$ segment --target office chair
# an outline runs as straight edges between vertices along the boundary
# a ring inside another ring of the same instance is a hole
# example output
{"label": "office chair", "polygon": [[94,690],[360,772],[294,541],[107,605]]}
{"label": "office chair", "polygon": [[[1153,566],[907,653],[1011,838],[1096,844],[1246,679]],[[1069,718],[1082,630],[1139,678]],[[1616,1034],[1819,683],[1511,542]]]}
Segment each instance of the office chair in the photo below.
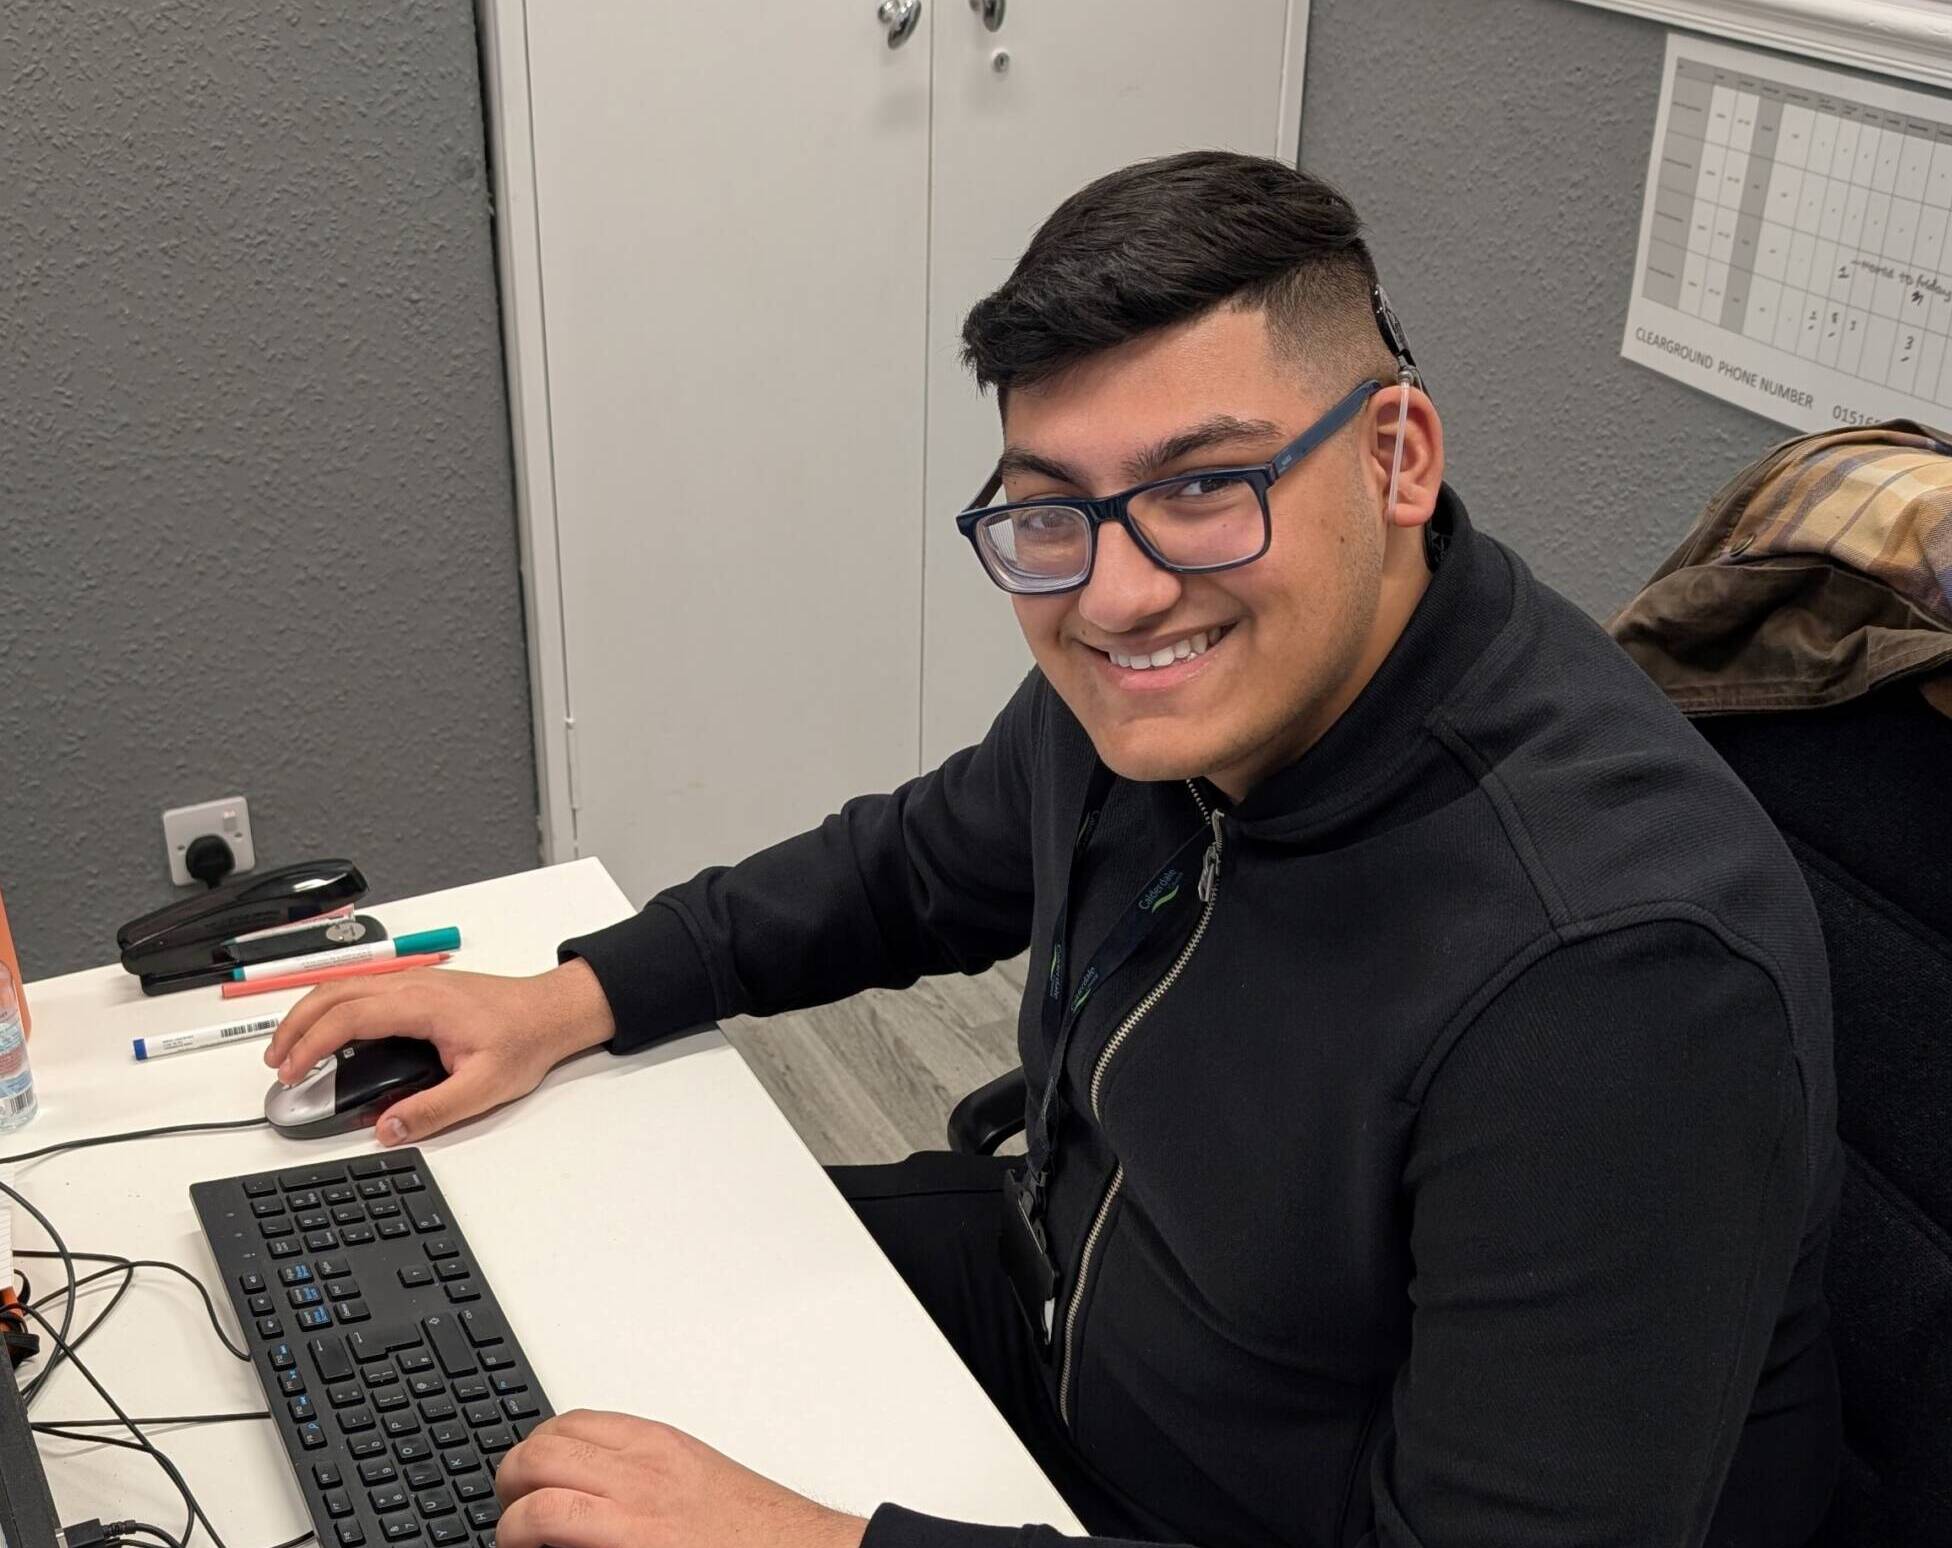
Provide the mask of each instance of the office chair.
{"label": "office chair", "polygon": [[1952,1543],[1952,1142],[1952,770],[1952,720],[1934,710],[1911,683],[1897,682],[1845,704],[1820,710],[1703,718],[1694,722],[1773,817],[1804,871],[1820,917],[1831,966],[1839,1124],[1847,1171],[1825,1279],[1842,1390],[1846,1448],[1842,1478],[1817,1548],[1905,1548]]}
{"label": "office chair", "polygon": [[[1705,718],[1695,722],[1779,826],[1804,872],[1820,917],[1831,965],[1839,1116],[1847,1173],[1825,1277],[1842,1390],[1847,1456],[1831,1512],[1813,1548],[1944,1548],[1952,1539],[1952,1102],[1952,720],[1934,710],[1911,684],[1900,682],[1840,706],[1819,710]],[[1024,1125],[1026,1086],[1015,1069],[968,1094],[949,1116],[949,1146],[963,1153],[989,1154]]]}

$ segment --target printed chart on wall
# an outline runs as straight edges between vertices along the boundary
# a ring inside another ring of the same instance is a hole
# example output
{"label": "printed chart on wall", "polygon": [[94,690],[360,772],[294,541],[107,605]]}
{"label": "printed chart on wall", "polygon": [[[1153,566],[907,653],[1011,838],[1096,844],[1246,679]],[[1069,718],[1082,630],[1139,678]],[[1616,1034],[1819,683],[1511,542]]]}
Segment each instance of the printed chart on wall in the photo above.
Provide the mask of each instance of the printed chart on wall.
{"label": "printed chart on wall", "polygon": [[1900,416],[1952,426],[1952,100],[1778,56],[1670,34],[1622,356],[1802,431],[1811,431]]}

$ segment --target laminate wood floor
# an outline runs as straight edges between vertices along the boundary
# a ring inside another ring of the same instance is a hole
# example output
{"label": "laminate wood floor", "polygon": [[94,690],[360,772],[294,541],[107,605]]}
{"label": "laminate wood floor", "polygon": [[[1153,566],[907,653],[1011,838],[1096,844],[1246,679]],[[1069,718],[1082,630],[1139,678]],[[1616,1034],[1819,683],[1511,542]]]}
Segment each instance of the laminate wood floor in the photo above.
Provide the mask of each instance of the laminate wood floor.
{"label": "laminate wood floor", "polygon": [[721,1027],[823,1165],[896,1161],[916,1150],[944,1148],[948,1111],[969,1091],[1018,1064],[1015,1033],[1026,960],[1020,957],[974,977],[950,976],[926,979],[904,991],[871,990],[836,1004],[764,1019],[736,1018]]}

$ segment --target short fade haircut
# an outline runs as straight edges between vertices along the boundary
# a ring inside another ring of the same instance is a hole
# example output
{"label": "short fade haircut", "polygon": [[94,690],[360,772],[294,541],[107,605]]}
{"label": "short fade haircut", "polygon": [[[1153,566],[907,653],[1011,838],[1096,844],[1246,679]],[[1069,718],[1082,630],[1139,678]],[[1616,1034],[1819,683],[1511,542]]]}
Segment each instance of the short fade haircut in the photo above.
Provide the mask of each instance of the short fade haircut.
{"label": "short fade haircut", "polygon": [[1365,374],[1393,381],[1396,367],[1378,329],[1371,297],[1378,278],[1353,205],[1328,183],[1276,160],[1220,151],[1197,151],[1144,161],[1103,176],[1066,199],[1039,228],[1005,284],[972,308],[962,328],[962,359],[983,388],[996,388],[1001,404],[1011,389],[1045,382],[1086,358],[1149,333],[1197,318],[1221,306],[1264,311],[1277,347],[1303,365]]}

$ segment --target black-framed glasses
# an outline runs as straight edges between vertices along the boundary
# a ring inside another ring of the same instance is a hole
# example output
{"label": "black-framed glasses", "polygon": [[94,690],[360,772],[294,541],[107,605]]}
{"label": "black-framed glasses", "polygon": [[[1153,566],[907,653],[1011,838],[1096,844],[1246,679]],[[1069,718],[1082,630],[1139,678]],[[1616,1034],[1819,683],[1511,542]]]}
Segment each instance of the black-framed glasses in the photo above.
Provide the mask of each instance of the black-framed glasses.
{"label": "black-framed glasses", "polygon": [[1374,377],[1361,383],[1263,464],[1191,470],[1156,479],[1108,497],[1053,496],[986,507],[1002,483],[994,473],[971,507],[956,518],[994,584],[1013,594],[1052,595],[1077,589],[1088,583],[1094,563],[1099,528],[1108,522],[1120,525],[1152,562],[1175,574],[1211,573],[1241,567],[1263,556],[1272,538],[1268,491],[1272,484],[1350,421],[1384,383]]}

